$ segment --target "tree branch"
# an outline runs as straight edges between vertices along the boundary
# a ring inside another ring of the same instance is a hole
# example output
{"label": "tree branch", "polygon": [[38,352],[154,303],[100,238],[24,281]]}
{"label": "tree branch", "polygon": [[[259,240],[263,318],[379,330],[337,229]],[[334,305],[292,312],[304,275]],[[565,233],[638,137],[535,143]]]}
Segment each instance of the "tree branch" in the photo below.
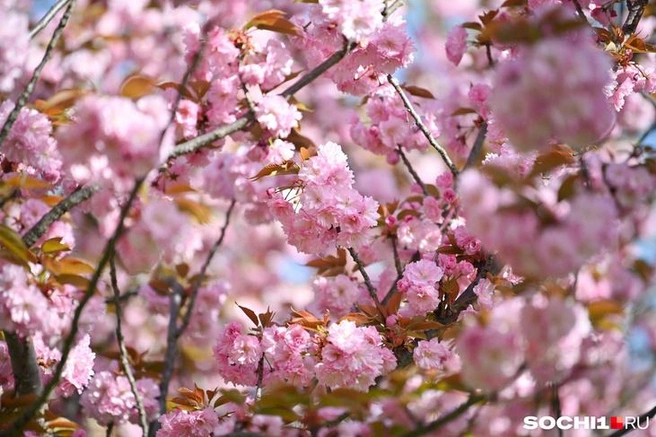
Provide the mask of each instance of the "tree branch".
{"label": "tree branch", "polygon": [[[195,152],[216,141],[236,132],[241,130],[251,123],[255,118],[251,112],[227,125],[218,128],[210,132],[177,145],[169,156],[168,160],[174,159],[181,156]],[[336,64],[348,54],[354,48],[354,44],[346,44],[343,48],[336,52],[284,91],[281,95],[285,97],[291,96],[315,80],[322,74]]]}
{"label": "tree branch", "polygon": [[460,313],[470,305],[476,302],[477,296],[474,290],[475,288],[482,279],[486,277],[487,273],[495,270],[495,264],[492,256],[488,256],[484,263],[478,267],[478,271],[476,277],[462,293],[458,296],[453,304],[449,308],[448,314],[441,318],[437,318],[437,322],[447,325],[456,321]]}
{"label": "tree branch", "polygon": [[179,338],[187,328],[190,322],[199,290],[204,279],[208,268],[214,256],[224,239],[236,201],[233,199],[226,213],[225,221],[219,237],[210,250],[192,287],[190,299],[187,310],[183,318],[182,324],[180,326],[177,330],[176,337]]}
{"label": "tree branch", "polygon": [[43,388],[33,344],[31,338],[21,338],[15,332],[5,331],[4,334],[10,357],[15,383],[15,392],[17,395],[40,394]]}
{"label": "tree branch", "polygon": [[425,435],[442,427],[448,423],[456,419],[466,412],[472,406],[482,401],[486,400],[485,396],[472,394],[468,400],[452,411],[436,420],[429,423],[403,435],[403,437],[419,437]]}
{"label": "tree branch", "polygon": [[397,80],[390,74],[387,74],[388,82],[392,85],[403,102],[404,106],[415,122],[417,126],[425,136],[431,146],[438,152],[449,169],[456,178],[458,175],[458,170],[446,151],[433,137],[431,133],[423,122]]}
{"label": "tree branch", "polygon": [[628,0],[626,1],[628,12],[627,17],[622,27],[623,32],[627,36],[632,34],[635,32],[644,12],[645,9],[648,3],[648,0]]}
{"label": "tree branch", "polygon": [[64,6],[65,6],[72,0],[58,0],[46,13],[36,24],[30,32],[30,39],[33,39],[39,32],[45,28],[48,24]]}
{"label": "tree branch", "polygon": [[87,186],[79,188],[72,192],[69,196],[58,203],[49,211],[30,229],[23,235],[22,239],[28,247],[34,245],[38,239],[46,233],[51,225],[74,207],[87,200],[94,194],[99,191],[99,187],[95,186]]}
{"label": "tree branch", "polygon": [[[161,416],[166,413],[166,401],[168,393],[168,389],[174,372],[177,347],[177,319],[179,315],[181,302],[184,291],[181,285],[173,279],[169,279],[169,283],[171,291],[170,295],[169,320],[167,332],[167,340],[164,361],[164,367],[159,386],[160,391],[159,402],[159,412]],[[155,420],[150,423],[149,436],[154,437],[160,426],[159,421]]]}
{"label": "tree branch", "polygon": [[380,308],[380,302],[377,295],[375,288],[372,283],[370,278],[364,267],[363,263],[353,248],[349,247],[348,249],[349,253],[358,267],[358,269],[363,277],[367,290],[370,296],[378,308]]}
{"label": "tree branch", "polygon": [[473,166],[479,158],[485,139],[487,132],[487,123],[483,122],[479,129],[478,133],[471,151],[468,157],[465,165],[463,169],[464,170]]}
{"label": "tree branch", "polygon": [[412,166],[412,165],[403,151],[399,144],[397,151],[403,162],[411,175],[415,181],[421,188],[424,195],[426,196],[429,194],[427,189],[425,185],[421,179]]}
{"label": "tree branch", "polygon": [[115,256],[110,257],[110,279],[115,301],[116,325],[116,330],[115,330],[119,351],[121,366],[126,375],[132,392],[135,398],[136,405],[139,413],[139,420],[143,436],[147,436],[149,427],[147,415],[140,395],[139,394],[135,378],[130,364],[128,358],[128,352],[125,343],[122,331],[122,312],[120,298],[121,293],[118,285],[115,261]]}
{"label": "tree branch", "polygon": [[587,23],[587,18],[578,0],[573,0],[574,5],[577,13],[581,19],[586,21]]}
{"label": "tree branch", "polygon": [[58,384],[65,366],[67,362],[75,340],[79,327],[79,323],[83,310],[95,292],[101,276],[110,258],[113,254],[117,243],[124,229],[124,223],[131,206],[144,182],[144,177],[136,180],[133,188],[126,202],[121,209],[118,223],[114,232],[103,250],[101,258],[83,296],[75,310],[71,325],[71,330],[64,340],[61,352],[61,358],[55,369],[51,379],[33,404],[29,406],[19,418],[14,421],[9,429],[0,432],[0,436],[8,436],[21,435],[20,431],[37,413],[46,402],[52,392]]}
{"label": "tree branch", "polygon": [[315,80],[322,74],[340,61],[351,51],[356,47],[356,43],[349,43],[345,41],[344,46],[338,51],[334,53],[328,58],[284,91],[280,94],[284,97],[290,97]]}
{"label": "tree branch", "polygon": [[[22,338],[15,333],[5,330],[5,338],[11,360],[12,370],[16,384],[16,394],[20,395],[31,394],[40,394],[43,388],[33,344],[30,338]],[[39,238],[47,232],[51,224],[75,206],[83,202],[89,198],[97,191],[97,187],[87,187],[76,190],[56,205],[47,213],[29,230],[21,238],[28,248],[33,246]]]}
{"label": "tree branch", "polygon": [[43,57],[41,61],[34,71],[32,76],[25,89],[18,99],[12,110],[8,116],[0,131],[0,148],[8,135],[20,112],[27,102],[32,93],[45,65],[52,56],[54,47],[55,47],[71,15],[75,0],[70,0],[64,13],[48,44]]}

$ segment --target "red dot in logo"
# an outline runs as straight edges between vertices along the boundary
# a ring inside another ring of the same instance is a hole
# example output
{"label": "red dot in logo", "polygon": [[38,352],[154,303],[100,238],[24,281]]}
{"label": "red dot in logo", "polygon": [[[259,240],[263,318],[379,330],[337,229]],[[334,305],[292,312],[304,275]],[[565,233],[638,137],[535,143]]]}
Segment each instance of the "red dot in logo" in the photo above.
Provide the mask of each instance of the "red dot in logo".
{"label": "red dot in logo", "polygon": [[620,429],[624,428],[624,421],[623,417],[616,416],[612,416],[610,420],[610,425],[611,429]]}

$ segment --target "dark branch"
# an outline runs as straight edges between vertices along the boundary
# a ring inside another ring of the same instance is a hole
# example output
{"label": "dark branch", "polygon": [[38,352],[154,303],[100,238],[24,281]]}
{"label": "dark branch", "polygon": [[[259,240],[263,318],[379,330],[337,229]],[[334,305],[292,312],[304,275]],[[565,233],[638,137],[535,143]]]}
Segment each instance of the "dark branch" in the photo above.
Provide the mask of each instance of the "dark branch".
{"label": "dark branch", "polygon": [[[16,394],[20,395],[29,394],[40,394],[43,388],[39,372],[39,368],[36,358],[33,344],[30,338],[21,338],[15,333],[5,330],[5,337],[11,361],[13,374],[16,381]],[[39,238],[47,232],[51,224],[58,220],[61,216],[89,198],[97,191],[97,187],[86,187],[75,191],[56,205],[37,222],[31,229],[26,232],[22,238],[27,247],[33,246]]]}
{"label": "dark branch", "polygon": [[369,276],[364,267],[364,264],[357,254],[354,249],[349,247],[348,249],[349,253],[353,259],[357,266],[362,276],[366,286],[368,293],[378,308],[380,307],[380,303],[374,286],[373,285]]}
{"label": "dark branch", "polygon": [[430,433],[442,427],[448,423],[456,419],[468,411],[470,407],[487,399],[481,395],[471,395],[469,399],[464,403],[449,413],[443,416],[438,419],[416,429],[403,435],[403,437],[419,437]]}
{"label": "dark branch", "polygon": [[622,27],[623,32],[626,36],[633,34],[636,30],[639,23],[643,15],[645,9],[648,3],[648,0],[627,0],[626,2],[628,10],[628,14],[626,19]]}
{"label": "dark branch", "polygon": [[351,51],[356,47],[356,44],[346,42],[342,49],[334,53],[328,58],[284,91],[280,94],[284,97],[290,97],[315,80],[322,74],[340,61]]}
{"label": "dark branch", "polygon": [[30,229],[23,235],[22,239],[28,247],[34,245],[40,237],[46,233],[51,225],[74,207],[87,200],[100,189],[96,186],[87,186],[75,190],[67,197],[57,204],[47,213]]}
{"label": "dark branch", "polygon": [[79,324],[82,313],[87,304],[95,292],[101,276],[110,258],[113,254],[118,240],[122,234],[124,227],[124,223],[131,206],[144,182],[143,178],[136,180],[132,190],[126,202],[121,209],[118,224],[113,234],[106,244],[102,252],[101,258],[83,296],[80,300],[78,305],[74,313],[71,325],[71,330],[64,340],[61,351],[61,358],[55,369],[51,379],[45,387],[40,395],[36,400],[11,426],[8,430],[0,432],[0,436],[16,435],[20,435],[20,431],[37,413],[46,402],[52,392],[58,384],[71,351],[79,328]]}
{"label": "dark branch", "polygon": [[[252,113],[251,112],[228,125],[219,127],[213,131],[177,145],[168,158],[172,159],[195,152],[218,140],[243,129],[255,120]],[[284,91],[281,95],[288,98],[318,78],[323,73],[343,59],[349,51],[353,50],[354,46],[351,44],[347,44],[340,50],[336,52]]]}
{"label": "dark branch", "polygon": [[[168,389],[175,369],[175,361],[177,350],[177,320],[179,315],[181,302],[184,291],[181,285],[173,279],[169,279],[169,283],[170,289],[169,320],[167,332],[166,347],[164,362],[164,367],[159,386],[160,393],[159,398],[159,410],[160,414],[165,414],[166,410],[166,401],[168,393]],[[160,426],[159,421],[154,421],[150,423],[149,436],[154,437]]]}
{"label": "dark branch", "polygon": [[577,12],[577,13],[581,19],[586,21],[587,23],[587,18],[578,0],[573,0],[574,5]]}
{"label": "dark branch", "polygon": [[479,129],[478,133],[463,170],[472,167],[476,163],[480,156],[487,132],[487,123],[483,122]]}
{"label": "dark branch", "polygon": [[421,188],[424,195],[428,197],[428,191],[425,185],[421,179],[412,166],[412,165],[403,151],[400,145],[398,145],[397,151],[403,162],[411,175],[415,181]]}
{"label": "dark branch", "polygon": [[414,108],[412,104],[401,87],[398,81],[390,74],[387,75],[388,82],[392,85],[403,102],[404,106],[415,122],[417,126],[425,136],[429,143],[440,155],[447,166],[456,178],[458,175],[458,170],[444,148],[437,142],[421,119],[421,118]]}
{"label": "dark branch", "polygon": [[143,402],[139,394],[135,378],[130,364],[128,358],[128,352],[126,347],[122,330],[122,311],[120,299],[120,290],[118,284],[114,254],[110,259],[110,281],[115,301],[116,327],[115,331],[119,350],[120,360],[121,366],[128,380],[132,392],[135,398],[135,402],[139,413],[139,420],[143,435],[146,436],[149,428],[147,416]]}
{"label": "dark branch", "polygon": [[40,375],[33,344],[31,338],[21,338],[15,332],[5,331],[5,339],[9,352],[15,383],[15,395],[19,395],[37,394],[41,393],[43,388]]}
{"label": "dark branch", "polygon": [[230,205],[226,213],[225,221],[219,237],[210,250],[192,287],[190,299],[188,306],[181,325],[177,330],[176,336],[179,338],[187,328],[190,322],[199,290],[205,278],[207,270],[218,249],[221,245],[224,239],[236,201],[232,200]]}

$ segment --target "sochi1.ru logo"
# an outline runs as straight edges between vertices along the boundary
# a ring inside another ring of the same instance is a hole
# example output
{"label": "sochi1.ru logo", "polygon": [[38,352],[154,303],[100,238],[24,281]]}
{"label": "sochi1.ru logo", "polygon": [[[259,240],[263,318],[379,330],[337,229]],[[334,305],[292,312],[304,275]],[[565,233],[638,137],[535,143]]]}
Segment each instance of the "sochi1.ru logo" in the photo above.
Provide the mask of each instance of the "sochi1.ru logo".
{"label": "sochi1.ru logo", "polygon": [[649,417],[627,416],[598,417],[592,416],[561,416],[556,418],[551,416],[525,416],[523,428],[527,430],[534,430],[538,429],[545,430],[550,430],[555,428],[563,430],[576,429],[608,430],[609,429],[647,429],[649,426]]}

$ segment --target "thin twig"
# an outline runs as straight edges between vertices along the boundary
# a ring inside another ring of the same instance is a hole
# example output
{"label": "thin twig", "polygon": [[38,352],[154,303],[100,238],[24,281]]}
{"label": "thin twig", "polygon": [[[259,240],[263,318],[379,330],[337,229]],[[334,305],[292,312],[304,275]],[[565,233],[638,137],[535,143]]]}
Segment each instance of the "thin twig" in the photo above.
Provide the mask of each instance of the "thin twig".
{"label": "thin twig", "polygon": [[396,272],[398,277],[401,277],[403,274],[403,267],[402,267],[398,251],[398,239],[396,235],[392,235],[390,238],[392,242],[394,261]]}
{"label": "thin twig", "polygon": [[438,429],[450,422],[456,419],[469,410],[470,407],[485,400],[485,396],[472,394],[468,400],[455,409],[440,418],[403,435],[403,437],[420,437]]}
{"label": "thin twig", "polygon": [[415,181],[421,188],[424,195],[427,196],[429,194],[425,184],[421,179],[412,166],[412,165],[403,151],[400,145],[398,145],[397,151],[403,162]]}
{"label": "thin twig", "polygon": [[342,48],[334,53],[328,58],[280,94],[284,97],[290,97],[315,80],[322,74],[340,61],[351,51],[356,47],[356,43],[351,43],[345,42]]}
{"label": "thin twig", "polygon": [[181,156],[193,153],[209,145],[214,142],[243,129],[254,120],[254,115],[249,113],[229,124],[218,128],[212,131],[176,145],[174,149],[169,155],[167,161],[174,159]]}
{"label": "thin twig", "polygon": [[83,311],[90,299],[94,295],[101,276],[113,253],[124,228],[124,221],[144,181],[144,177],[136,180],[134,186],[120,212],[118,223],[114,232],[103,249],[101,258],[78,305],[75,310],[71,324],[71,329],[63,342],[60,360],[56,367],[50,380],[34,403],[27,408],[21,416],[12,423],[11,427],[4,431],[0,431],[0,436],[9,436],[20,435],[20,431],[37,413],[46,402],[52,392],[58,384],[68,359],[80,325],[80,320]]}
{"label": "thin twig", "polygon": [[32,93],[45,65],[52,56],[54,48],[58,42],[61,35],[71,15],[75,0],[70,0],[66,9],[46,48],[43,58],[34,71],[32,77],[9,114],[0,131],[0,148],[18,117],[20,110],[24,107]]}
{"label": "thin twig", "polygon": [[476,302],[477,296],[474,290],[481,280],[487,276],[487,273],[496,269],[496,265],[492,256],[488,256],[484,263],[478,267],[478,271],[476,277],[462,293],[458,296],[453,304],[449,306],[449,312],[442,318],[438,318],[437,321],[445,325],[450,324],[457,320],[460,313],[470,305]]}
{"label": "thin twig", "polygon": [[35,25],[33,29],[30,30],[30,39],[33,39],[39,32],[45,28],[48,24],[56,15],[70,0],[58,0],[46,13]]}
{"label": "thin twig", "polygon": [[458,175],[458,170],[446,151],[435,139],[424,123],[398,82],[391,74],[387,74],[388,82],[392,85],[403,102],[406,109],[414,120],[417,126],[425,136],[429,143],[440,155],[447,166],[456,178]]}
{"label": "thin twig", "polygon": [[[191,79],[192,75],[198,68],[202,59],[203,53],[206,47],[208,38],[202,37],[200,39],[200,44],[198,49],[195,53],[191,63],[186,70],[182,80],[178,88],[178,91],[170,112],[169,121],[167,126],[171,126],[174,123],[176,114],[183,97],[183,91]],[[209,29],[214,23],[213,19],[209,19],[204,25],[200,35],[204,35],[208,33]],[[160,147],[163,142],[165,136],[168,129],[163,130],[160,135],[159,141]]]}
{"label": "thin twig", "polygon": [[179,338],[187,328],[190,323],[200,287],[205,278],[207,270],[218,249],[221,245],[224,239],[236,201],[233,199],[226,213],[225,221],[219,237],[211,248],[198,274],[192,287],[189,303],[181,324],[177,330],[176,336]]}
{"label": "thin twig", "polygon": [[485,44],[487,60],[488,60],[488,65],[489,67],[493,67],[495,63],[493,57],[492,58],[491,44],[489,43],[487,44]]}
{"label": "thin twig", "polygon": [[[558,389],[559,391],[558,384],[551,382],[550,384],[551,388],[552,412],[555,418],[557,419],[561,417],[562,413],[560,399]],[[563,430],[558,427],[557,435],[558,433],[558,437],[563,437]]]}
{"label": "thin twig", "polygon": [[483,122],[480,127],[473,146],[468,157],[465,165],[463,169],[464,170],[474,165],[479,158],[485,139],[487,132],[487,123]]}
{"label": "thin twig", "polygon": [[96,186],[87,186],[79,188],[74,191],[67,197],[58,203],[49,211],[30,229],[23,235],[22,239],[28,247],[34,245],[38,239],[46,233],[51,225],[74,207],[87,200],[100,189]]}
{"label": "thin twig", "polygon": [[370,296],[376,305],[376,306],[380,308],[380,303],[375,289],[368,274],[364,268],[364,264],[357,254],[353,248],[349,247],[348,249],[349,253],[353,259],[357,266],[363,278],[368,292]]}
{"label": "thin twig", "polygon": [[573,0],[574,5],[577,12],[577,13],[581,19],[586,21],[587,23],[587,18],[578,0]]}
{"label": "thin twig", "polygon": [[398,239],[396,235],[391,235],[390,238],[392,245],[394,261],[395,268],[397,276],[389,290],[382,300],[381,303],[384,307],[394,295],[397,291],[398,281],[402,278],[403,274],[403,268],[400,259],[398,251]]}
{"label": "thin twig", "polygon": [[120,301],[121,294],[118,284],[114,254],[110,259],[110,280],[115,302],[116,326],[115,330],[119,351],[121,366],[128,380],[138,410],[140,426],[142,429],[142,436],[148,436],[148,420],[144,405],[138,390],[135,378],[130,364],[128,358],[128,352],[126,347],[122,330],[122,311]]}
{"label": "thin twig", "polygon": [[[174,159],[181,156],[195,152],[218,140],[243,129],[251,123],[256,118],[250,112],[244,116],[227,125],[219,127],[213,131],[207,133],[177,145],[169,156],[168,160]],[[355,46],[349,44],[332,55],[284,91],[281,95],[288,98],[315,80],[323,73],[336,64]]]}
{"label": "thin twig", "polygon": [[261,399],[262,393],[263,379],[264,365],[264,354],[263,354],[258,363],[257,374],[257,378],[255,394],[255,401],[257,401]]}
{"label": "thin twig", "polygon": [[625,36],[631,35],[635,32],[644,12],[645,9],[648,3],[648,0],[627,0],[626,2],[628,10],[628,14],[626,19],[622,27],[622,30]]}
{"label": "thin twig", "polygon": [[[172,278],[168,282],[171,289],[169,297],[170,301],[169,308],[169,320],[167,332],[166,347],[164,362],[164,367],[160,381],[159,388],[160,392],[159,399],[159,412],[161,416],[166,413],[166,401],[168,393],[168,389],[175,369],[175,361],[177,350],[177,320],[179,315],[182,298],[184,290],[180,284]],[[150,423],[149,436],[154,437],[159,428],[159,422],[155,420]]]}

